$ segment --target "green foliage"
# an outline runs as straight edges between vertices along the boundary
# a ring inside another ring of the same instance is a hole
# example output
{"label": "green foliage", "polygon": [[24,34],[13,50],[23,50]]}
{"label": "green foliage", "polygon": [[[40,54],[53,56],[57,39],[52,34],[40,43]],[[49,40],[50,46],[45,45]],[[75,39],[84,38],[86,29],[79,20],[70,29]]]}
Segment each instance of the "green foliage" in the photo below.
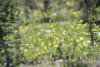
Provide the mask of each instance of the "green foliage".
{"label": "green foliage", "polygon": [[[62,58],[64,59],[68,59],[69,62],[73,62],[79,61],[83,62],[85,60],[86,63],[89,60],[94,60],[95,58],[93,55],[94,52],[92,51],[98,51],[96,50],[97,48],[99,49],[98,45],[100,44],[100,26],[97,25],[93,23],[90,23],[82,24],[83,21],[82,18],[83,15],[82,10],[76,10],[75,4],[76,6],[78,2],[76,3],[74,0],[70,1],[64,1],[60,2],[54,1],[54,3],[52,2],[49,3],[50,8],[51,7],[48,12],[46,12],[42,11],[43,6],[43,2],[41,1],[38,2],[40,6],[40,9],[31,9],[27,7],[23,6],[17,7],[18,11],[15,10],[15,6],[11,6],[16,4],[12,1],[14,0],[9,0],[11,1],[9,5],[8,6],[6,13],[3,8],[5,6],[0,6],[2,13],[0,11],[0,33],[3,32],[0,36],[3,36],[3,40],[4,38],[7,42],[7,48],[13,61],[13,65],[21,64],[20,63],[20,62],[24,63],[28,63],[33,61],[35,64],[36,60],[35,62],[36,59],[42,60],[40,59],[45,59],[50,60]],[[5,59],[6,57],[4,53],[4,49],[3,49],[0,44],[0,61],[1,66],[3,66],[5,61],[6,61]],[[92,13],[93,8],[89,10],[89,21],[94,22],[95,22],[96,19]],[[51,18],[48,23],[41,23],[43,18],[49,18],[47,17]],[[94,45],[92,46],[91,36],[91,32],[92,32],[94,39]],[[2,0],[2,4],[4,5],[7,3],[3,1]],[[29,3],[26,5],[32,6],[33,3],[29,4]],[[3,21],[4,18],[4,20],[6,19],[8,21]],[[51,19],[53,19],[53,22],[51,22]],[[59,6],[59,7],[56,6],[60,5]],[[35,8],[34,5],[33,8]]]}
{"label": "green foliage", "polygon": [[[53,56],[61,57],[65,58],[67,55],[70,62],[73,58],[74,61],[79,61],[75,59],[77,59],[77,57],[79,57],[84,58],[84,56],[87,62],[87,56],[89,59],[90,55],[89,57],[88,55],[92,53],[90,52],[93,48],[91,46],[91,42],[90,37],[87,37],[90,35],[88,31],[88,25],[87,23],[83,25],[81,24],[76,23],[78,22],[82,22],[82,20],[78,21],[80,18],[77,18],[81,15],[81,11],[73,11],[69,10],[69,14],[70,12],[73,17],[73,22],[69,21],[61,22],[58,23],[58,22],[51,23],[53,22],[46,23],[44,24],[36,23],[36,21],[34,21],[35,19],[34,19],[31,24],[30,22],[29,25],[22,24],[19,28],[19,30],[21,37],[22,46],[20,46],[20,51],[23,52],[24,56],[22,57],[24,57],[28,60],[37,59],[35,58],[40,57],[40,59],[47,59],[48,56],[48,59],[52,59],[54,58]],[[34,14],[34,18],[38,17],[39,18],[40,16],[41,15],[42,18],[42,14],[40,14],[39,13],[41,13],[37,10]],[[28,20],[27,18],[26,22]],[[97,27],[96,24],[95,27]],[[69,19],[71,18],[70,16]],[[38,15],[38,13],[39,15],[39,17]]]}
{"label": "green foliage", "polygon": [[8,48],[13,46],[11,45],[13,41],[12,41],[14,38],[14,32],[16,23],[15,25],[15,18],[14,20],[15,16],[14,18],[15,8],[15,2],[12,0],[3,0],[5,1],[1,1],[0,4],[1,7],[0,8],[1,9],[0,12],[0,53],[1,51],[0,58],[3,60],[0,60],[0,62],[2,66],[5,66],[6,63],[6,66],[10,66],[10,62],[12,65],[11,54],[11,48]]}

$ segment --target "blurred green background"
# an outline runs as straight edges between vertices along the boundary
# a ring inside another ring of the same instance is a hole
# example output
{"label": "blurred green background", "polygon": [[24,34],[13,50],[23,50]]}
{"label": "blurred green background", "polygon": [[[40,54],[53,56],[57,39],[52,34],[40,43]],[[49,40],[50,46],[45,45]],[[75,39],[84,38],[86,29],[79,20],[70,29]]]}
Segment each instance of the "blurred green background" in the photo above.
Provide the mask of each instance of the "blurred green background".
{"label": "blurred green background", "polygon": [[[40,63],[39,67],[64,67],[89,67],[99,65],[100,61],[100,35],[100,17],[100,8],[98,4],[100,3],[98,0],[94,1],[89,0],[0,0],[0,67],[36,67],[38,63],[39,65]],[[84,22],[84,18],[85,14],[84,10],[85,8],[87,12],[88,10],[88,21],[86,22]],[[85,1],[89,2],[88,3],[88,8],[87,10],[85,6],[84,8]],[[58,60],[64,60],[60,62],[61,63],[55,62]],[[43,62],[44,59],[46,61],[44,62],[48,62],[48,64]],[[56,63],[58,63],[58,66],[56,66]],[[53,64],[54,62],[55,64],[55,65]],[[98,64],[97,62],[98,60]]]}

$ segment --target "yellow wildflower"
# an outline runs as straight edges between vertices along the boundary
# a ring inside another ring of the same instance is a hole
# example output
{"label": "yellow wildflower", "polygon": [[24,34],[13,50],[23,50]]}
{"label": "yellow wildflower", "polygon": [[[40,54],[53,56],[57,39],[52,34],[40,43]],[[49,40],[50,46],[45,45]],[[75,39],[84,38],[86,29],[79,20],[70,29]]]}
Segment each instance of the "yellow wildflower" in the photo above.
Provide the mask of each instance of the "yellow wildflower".
{"label": "yellow wildflower", "polygon": [[41,2],[40,4],[39,2],[39,6],[42,7],[45,5]]}
{"label": "yellow wildflower", "polygon": [[43,29],[39,30],[42,31],[43,31]]}
{"label": "yellow wildflower", "polygon": [[58,36],[57,38],[56,36],[56,40],[59,40]]}
{"label": "yellow wildflower", "polygon": [[53,24],[51,24],[50,27],[53,28]]}
{"label": "yellow wildflower", "polygon": [[37,35],[40,35],[40,32],[38,32]]}
{"label": "yellow wildflower", "polygon": [[99,26],[98,27],[95,23],[94,26],[94,27],[98,28]]}
{"label": "yellow wildflower", "polygon": [[74,38],[71,38],[71,42],[73,39]]}
{"label": "yellow wildflower", "polygon": [[26,31],[22,29],[21,32],[25,32]]}
{"label": "yellow wildflower", "polygon": [[72,24],[71,26],[72,30],[74,27]]}
{"label": "yellow wildflower", "polygon": [[53,28],[53,32],[56,32],[55,28],[54,30]]}
{"label": "yellow wildflower", "polygon": [[2,53],[6,52],[3,50],[5,49],[1,50],[1,54]]}
{"label": "yellow wildflower", "polygon": [[80,22],[83,22],[83,20],[80,20]]}
{"label": "yellow wildflower", "polygon": [[73,24],[76,24],[76,22],[73,22]]}
{"label": "yellow wildflower", "polygon": [[76,42],[79,42],[81,40],[77,39]]}
{"label": "yellow wildflower", "polygon": [[62,42],[64,42],[64,39],[62,39]]}
{"label": "yellow wildflower", "polygon": [[85,47],[89,45],[85,42],[83,42],[83,44]]}
{"label": "yellow wildflower", "polygon": [[73,15],[77,17],[80,12],[81,11],[77,11],[73,12]]}
{"label": "yellow wildflower", "polygon": [[42,39],[38,39],[39,43],[41,40]]}
{"label": "yellow wildflower", "polygon": [[49,46],[51,46],[51,43],[49,43]]}
{"label": "yellow wildflower", "polygon": [[56,48],[59,46],[56,44],[53,46]]}
{"label": "yellow wildflower", "polygon": [[34,10],[34,14],[37,14],[39,12],[36,10]]}
{"label": "yellow wildflower", "polygon": [[32,37],[33,36],[29,36],[30,40]]}
{"label": "yellow wildflower", "polygon": [[71,4],[68,0],[66,3],[67,6],[70,6]]}
{"label": "yellow wildflower", "polygon": [[83,26],[87,26],[88,25],[87,21]]}
{"label": "yellow wildflower", "polygon": [[17,11],[16,10],[15,15],[18,15],[20,13]]}
{"label": "yellow wildflower", "polygon": [[53,34],[50,34],[50,37],[53,37]]}
{"label": "yellow wildflower", "polygon": [[57,48],[58,46],[56,42],[54,42],[54,47]]}
{"label": "yellow wildflower", "polygon": [[24,49],[24,47],[20,47],[20,50],[23,51]]}
{"label": "yellow wildflower", "polygon": [[83,32],[83,34],[86,34],[86,32]]}
{"label": "yellow wildflower", "polygon": [[70,43],[70,46],[72,46],[72,43]]}
{"label": "yellow wildflower", "polygon": [[33,45],[30,45],[29,48],[33,48]]}
{"label": "yellow wildflower", "polygon": [[22,28],[20,25],[19,29],[21,30]]}
{"label": "yellow wildflower", "polygon": [[96,42],[93,43],[96,45]]}
{"label": "yellow wildflower", "polygon": [[41,45],[44,46],[44,42],[43,41]]}
{"label": "yellow wildflower", "polygon": [[61,33],[64,35],[67,33],[63,32]]}
{"label": "yellow wildflower", "polygon": [[92,31],[97,31],[97,29],[92,29]]}
{"label": "yellow wildflower", "polygon": [[49,22],[51,22],[51,19],[49,19]]}
{"label": "yellow wildflower", "polygon": [[46,51],[47,48],[44,44],[44,48]]}
{"label": "yellow wildflower", "polygon": [[17,33],[18,31],[19,30],[14,31]]}
{"label": "yellow wildflower", "polygon": [[60,29],[61,30],[63,30],[62,26]]}
{"label": "yellow wildflower", "polygon": [[77,30],[81,28],[80,27],[76,27]]}
{"label": "yellow wildflower", "polygon": [[37,47],[36,49],[37,53],[39,50]]}

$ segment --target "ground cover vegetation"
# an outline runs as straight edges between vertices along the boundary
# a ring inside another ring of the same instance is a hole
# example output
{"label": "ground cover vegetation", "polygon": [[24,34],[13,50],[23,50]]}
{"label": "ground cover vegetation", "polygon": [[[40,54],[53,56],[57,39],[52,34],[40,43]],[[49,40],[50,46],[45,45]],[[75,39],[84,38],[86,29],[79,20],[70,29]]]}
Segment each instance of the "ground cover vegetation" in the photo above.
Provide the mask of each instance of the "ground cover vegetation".
{"label": "ground cover vegetation", "polygon": [[[96,60],[100,59],[100,34],[99,16],[100,8],[98,4],[99,3],[100,3],[98,0],[94,1],[95,0],[76,0],[78,1],[72,0],[54,0],[56,1],[50,0],[27,0],[23,1],[17,0],[19,1],[13,0],[0,0],[0,66],[2,67],[6,66],[7,67],[18,67],[21,63],[24,64],[35,64],[40,63],[41,60],[51,60],[51,61],[59,59],[67,59],[68,62],[87,62]],[[83,6],[79,7],[78,8],[79,4],[82,5],[83,3]]]}

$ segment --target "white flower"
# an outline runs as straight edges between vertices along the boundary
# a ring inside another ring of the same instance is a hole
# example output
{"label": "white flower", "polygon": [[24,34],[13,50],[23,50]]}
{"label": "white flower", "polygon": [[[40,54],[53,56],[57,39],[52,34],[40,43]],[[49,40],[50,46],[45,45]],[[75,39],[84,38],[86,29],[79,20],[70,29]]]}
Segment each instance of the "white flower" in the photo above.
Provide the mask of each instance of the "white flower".
{"label": "white flower", "polygon": [[21,14],[24,14],[23,10],[22,12],[21,10]]}
{"label": "white flower", "polygon": [[86,33],[86,35],[89,35],[89,33]]}
{"label": "white flower", "polygon": [[29,44],[26,44],[26,46],[29,46]]}
{"label": "white flower", "polygon": [[81,26],[83,24],[76,24],[77,26]]}
{"label": "white flower", "polygon": [[98,32],[98,36],[100,37],[100,32]]}
{"label": "white flower", "polygon": [[53,13],[52,16],[57,16],[57,13]]}
{"label": "white flower", "polygon": [[87,43],[90,43],[90,40],[87,40]]}
{"label": "white flower", "polygon": [[80,40],[83,40],[83,37],[80,37]]}
{"label": "white flower", "polygon": [[67,32],[65,29],[63,32]]}
{"label": "white flower", "polygon": [[51,31],[49,30],[44,30],[44,32],[49,33]]}

